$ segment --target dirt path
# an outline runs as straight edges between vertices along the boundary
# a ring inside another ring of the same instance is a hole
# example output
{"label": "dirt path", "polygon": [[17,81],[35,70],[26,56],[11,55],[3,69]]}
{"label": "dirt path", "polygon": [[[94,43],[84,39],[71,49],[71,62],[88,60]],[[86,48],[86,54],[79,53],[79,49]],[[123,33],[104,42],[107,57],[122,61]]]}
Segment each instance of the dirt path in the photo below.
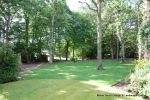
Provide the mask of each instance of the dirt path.
{"label": "dirt path", "polygon": [[125,80],[122,80],[118,82],[117,83],[112,85],[111,87],[113,87],[124,91],[129,92],[129,89],[127,81],[126,83]]}
{"label": "dirt path", "polygon": [[20,73],[21,75],[24,74],[29,71],[37,68],[43,65],[49,64],[47,63],[35,63],[33,64],[23,64],[21,67]]}

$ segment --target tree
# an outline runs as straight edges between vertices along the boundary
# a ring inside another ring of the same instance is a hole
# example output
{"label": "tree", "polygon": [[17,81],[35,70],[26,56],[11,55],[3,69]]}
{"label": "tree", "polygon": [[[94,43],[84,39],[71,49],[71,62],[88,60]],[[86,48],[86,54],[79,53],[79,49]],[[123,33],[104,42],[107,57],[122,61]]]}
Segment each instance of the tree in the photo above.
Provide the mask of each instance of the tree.
{"label": "tree", "polygon": [[[150,14],[150,0],[144,0],[144,4],[145,8],[144,6],[145,9],[144,10],[143,23],[141,23],[145,26],[142,27],[145,27],[146,24],[147,27],[147,23],[149,26]],[[148,59],[149,57],[148,45],[149,35],[150,34],[144,34],[144,39],[143,37],[144,41],[144,49],[143,47],[144,51],[143,49],[144,53],[144,59]],[[145,32],[143,33],[148,33],[146,32]],[[145,29],[145,31],[146,31],[146,30]]]}
{"label": "tree", "polygon": [[91,2],[94,6],[95,7],[89,6],[91,5],[86,2],[80,2],[86,4],[89,9],[96,12],[97,16],[97,70],[102,70],[103,69],[102,62],[102,21],[101,16],[102,10],[101,12],[102,6],[102,0],[98,0],[94,1],[96,0],[91,0]]}
{"label": "tree", "polygon": [[102,26],[101,13],[101,7],[102,1],[101,0],[97,0],[97,54],[98,64],[98,68],[96,69],[101,70],[103,69],[102,62],[102,29],[100,28],[102,28],[101,24]]}
{"label": "tree", "polygon": [[137,37],[138,45],[137,43],[138,49],[138,57],[140,61],[142,58],[142,40],[141,27],[141,21],[140,20],[141,16],[139,15],[142,15],[141,12],[140,8],[141,4],[141,0],[139,0],[137,3],[137,11],[136,9],[137,13],[136,11],[137,17],[137,24],[136,22],[137,26],[137,34],[138,32]]}
{"label": "tree", "polygon": [[19,9],[18,0],[14,0],[13,2],[10,0],[1,0],[0,3],[0,13],[1,25],[2,25],[0,29],[2,34],[1,35],[1,39],[3,39],[3,42],[9,42],[11,39],[10,35],[11,37],[11,31],[10,33],[12,26],[14,18],[15,19],[17,12],[18,14]]}
{"label": "tree", "polygon": [[[109,7],[108,5],[108,10],[111,14],[110,13],[111,18],[110,16],[111,21],[110,19],[111,24],[110,22],[112,28],[111,29],[115,28],[116,30],[114,32],[118,39],[116,40],[119,40],[120,46],[120,50],[121,62],[124,62],[125,58],[125,53],[126,53],[125,51],[126,47],[127,49],[126,44],[129,43],[127,42],[132,40],[132,35],[129,34],[134,32],[131,32],[137,27],[133,24],[136,23],[135,16],[136,15],[132,14],[134,10],[130,6],[127,1],[117,0],[119,1],[112,0],[114,1],[112,1],[108,3]],[[107,12],[106,14],[108,14]],[[134,34],[135,36],[135,33]],[[118,46],[117,47],[118,49]]]}

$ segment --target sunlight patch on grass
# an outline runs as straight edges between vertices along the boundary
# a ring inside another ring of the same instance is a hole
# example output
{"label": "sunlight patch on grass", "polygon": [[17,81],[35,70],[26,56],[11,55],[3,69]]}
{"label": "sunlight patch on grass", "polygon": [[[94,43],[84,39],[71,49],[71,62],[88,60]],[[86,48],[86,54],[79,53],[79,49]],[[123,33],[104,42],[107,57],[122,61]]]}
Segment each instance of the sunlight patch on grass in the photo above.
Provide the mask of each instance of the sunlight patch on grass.
{"label": "sunlight patch on grass", "polygon": [[27,72],[29,73],[35,73],[31,70],[29,71]]}
{"label": "sunlight patch on grass", "polygon": [[[109,86],[125,78],[129,73],[132,66],[130,64],[126,63],[127,65],[119,63],[118,61],[112,60],[105,60],[103,61],[104,69],[106,69],[102,71],[96,70],[96,61],[92,61],[76,62],[77,63],[70,62],[51,64],[46,65],[42,67],[42,66],[29,72],[22,76],[23,77],[21,81],[13,82],[0,85],[0,90],[1,98],[7,98],[10,100],[16,100],[16,96],[18,100],[143,100],[141,99],[133,98],[133,99],[125,97],[112,97],[114,96],[106,97],[99,97],[95,94],[99,93],[102,94],[107,94],[122,93],[121,90],[117,90]],[[8,94],[6,93],[4,92],[8,92]],[[6,99],[1,99],[4,100]]]}
{"label": "sunlight patch on grass", "polygon": [[92,75],[89,77],[97,77],[97,75]]}
{"label": "sunlight patch on grass", "polygon": [[0,94],[0,100],[8,100],[4,95]]}
{"label": "sunlight patch on grass", "polygon": [[130,69],[131,69],[130,63],[126,63],[124,64],[129,64],[128,66],[120,63],[118,61],[114,60],[105,60],[103,61],[104,69],[106,70],[100,71],[96,70],[96,61],[87,61],[72,63],[74,62],[66,62],[53,64],[49,64],[45,66],[37,68],[38,69],[33,70],[34,75],[35,74],[39,74],[36,76],[30,75],[30,73],[26,73],[29,75],[24,75],[23,78],[23,80],[41,79],[66,79],[83,80],[100,80],[104,82],[109,84],[110,85],[114,84],[118,81],[122,80],[124,78],[130,73]]}
{"label": "sunlight patch on grass", "polygon": [[119,94],[123,93],[127,93],[127,92],[119,90],[120,89],[113,88],[109,86],[104,84],[100,84],[100,83],[94,80],[89,80],[91,81],[85,81],[81,83],[83,83],[95,86],[98,87],[95,89],[100,90],[111,93],[115,93]]}
{"label": "sunlight patch on grass", "polygon": [[[140,97],[128,96],[129,97],[125,96],[120,96],[123,95],[134,95],[131,93],[129,93],[125,91],[112,87],[109,86],[105,84],[102,84],[102,82],[98,83],[100,82],[94,80],[91,80],[87,81],[83,81],[80,83],[88,84],[96,87],[95,90],[97,90],[106,92],[107,93],[103,95],[107,95],[108,95],[116,97],[115,100],[125,100],[126,97],[126,99],[127,100],[129,99],[130,100],[144,100]],[[116,98],[119,97],[125,97],[124,99],[120,98]],[[104,94],[100,94],[102,95]]]}
{"label": "sunlight patch on grass", "polygon": [[[119,95],[118,96],[119,97],[124,97],[120,95],[134,95],[131,93],[129,93],[125,91],[112,87],[109,86],[105,84],[102,84],[94,80],[90,80],[88,81],[83,81],[82,83],[91,85],[96,86],[95,90],[98,90],[106,92],[108,94],[103,94],[105,95],[109,95],[113,96],[113,94],[115,95]],[[127,100],[128,97],[128,99],[133,100],[142,100],[142,98],[138,97],[133,97],[135,96],[131,97],[133,96],[126,97],[124,96]],[[124,100],[126,99],[117,98],[117,96],[116,96],[116,99],[114,100]]]}
{"label": "sunlight patch on grass", "polygon": [[69,75],[69,73],[59,73],[57,74],[64,75]]}
{"label": "sunlight patch on grass", "polygon": [[58,69],[44,69],[47,71],[56,71]]}
{"label": "sunlight patch on grass", "polygon": [[77,76],[73,75],[68,75],[70,76],[65,76],[67,80],[68,79],[72,79]]}
{"label": "sunlight patch on grass", "polygon": [[[9,100],[120,100],[143,100],[141,99],[133,98],[133,99],[125,97],[104,96],[97,96],[97,94],[114,94],[116,90],[112,89],[113,90],[109,92],[105,89],[109,88],[107,86],[103,84],[99,84],[99,83],[93,80],[87,81],[72,80],[52,79],[39,79],[37,80],[26,80],[15,82],[4,84],[1,85],[2,88],[0,90],[2,89],[2,93],[0,91],[0,94],[4,95],[1,97],[4,98],[8,98],[8,99]],[[3,93],[8,91],[9,95]],[[3,100],[7,100],[7,99],[2,99]]]}
{"label": "sunlight patch on grass", "polygon": [[38,76],[38,74],[31,73],[29,74],[24,74],[24,76]]}
{"label": "sunlight patch on grass", "polygon": [[124,64],[122,65],[129,66],[133,66],[135,64]]}
{"label": "sunlight patch on grass", "polygon": [[59,90],[57,94],[60,95],[67,93],[66,91],[62,90],[60,90],[60,92]]}

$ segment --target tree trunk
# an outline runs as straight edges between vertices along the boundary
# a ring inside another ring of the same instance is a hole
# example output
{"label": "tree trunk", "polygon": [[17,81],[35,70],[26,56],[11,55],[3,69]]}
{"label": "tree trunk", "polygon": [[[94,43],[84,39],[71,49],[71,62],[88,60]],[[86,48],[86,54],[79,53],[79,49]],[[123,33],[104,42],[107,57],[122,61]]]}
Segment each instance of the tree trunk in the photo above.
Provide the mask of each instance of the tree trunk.
{"label": "tree trunk", "polygon": [[6,30],[5,35],[6,43],[10,42],[9,41],[9,37],[10,25],[10,19],[11,21],[10,16],[8,16],[6,22]]}
{"label": "tree trunk", "polygon": [[145,41],[144,46],[144,59],[149,59],[149,58],[148,45],[148,38],[146,36],[144,40],[145,40],[144,43]]}
{"label": "tree trunk", "polygon": [[75,59],[74,55],[75,57],[74,48],[74,44],[73,46],[73,50],[72,48],[73,52],[72,51],[73,55],[73,60]]}
{"label": "tree trunk", "polygon": [[111,49],[111,59],[114,59],[114,52],[112,46]]}
{"label": "tree trunk", "polygon": [[114,59],[116,58],[117,51],[116,44],[117,46],[116,42],[117,43],[115,36],[113,35],[113,31],[110,37],[110,41],[111,53],[111,58]]}
{"label": "tree trunk", "polygon": [[119,59],[119,40],[117,38],[117,57],[116,57],[118,61]]}
{"label": "tree trunk", "polygon": [[[2,39],[2,33],[0,33],[0,42],[4,41]],[[0,26],[0,28],[1,28],[1,27]]]}
{"label": "tree trunk", "polygon": [[4,18],[6,22],[5,21],[6,27],[4,28],[7,28],[3,30],[5,30],[5,34],[4,37],[6,38],[4,38],[7,44],[9,41],[9,35],[11,24],[11,19],[12,21],[11,16],[11,14],[10,9],[11,9],[9,5],[7,9],[8,11],[7,12],[7,16]]}
{"label": "tree trunk", "polygon": [[139,60],[142,59],[142,37],[140,29],[140,17],[139,13],[140,9],[139,11],[140,4],[138,4],[138,6],[137,10],[138,8],[137,12],[138,10],[137,14],[138,12],[137,17],[138,15],[137,24],[137,31],[138,35],[137,33],[137,37],[138,45],[137,43],[138,47],[138,58]]}
{"label": "tree trunk", "polygon": [[110,41],[111,53],[111,58],[114,59],[114,43],[113,34],[111,34],[110,37]]}
{"label": "tree trunk", "polygon": [[84,50],[83,47],[81,52],[82,54],[81,53],[82,56],[82,62],[84,59]]}
{"label": "tree trunk", "polygon": [[60,54],[59,59],[61,62],[61,56]]}
{"label": "tree trunk", "polygon": [[121,43],[121,54],[120,52],[121,56],[121,61],[122,63],[125,62],[125,48],[123,40]]}
{"label": "tree trunk", "polygon": [[137,38],[138,42],[138,59],[141,60],[142,58],[142,41],[141,32],[138,32]]}
{"label": "tree trunk", "polygon": [[66,61],[68,61],[68,57],[69,49],[68,51],[69,47],[69,41],[66,41],[66,54],[65,52],[66,57]]}
{"label": "tree trunk", "polygon": [[53,63],[53,40],[54,28],[54,24],[55,18],[56,17],[52,16],[51,23],[51,30],[50,34],[49,47],[49,63]]}
{"label": "tree trunk", "polygon": [[61,45],[59,41],[59,47],[58,46],[59,52],[59,59],[61,62],[61,46],[60,45]]}
{"label": "tree trunk", "polygon": [[[149,18],[150,16],[150,0],[144,0],[144,7],[145,5],[144,13],[143,24],[147,23],[148,20],[150,20]],[[148,46],[148,38],[146,35],[144,38],[144,59],[148,59],[149,58],[148,55],[149,57]]]}
{"label": "tree trunk", "polygon": [[28,48],[29,36],[29,17],[27,16],[25,16],[26,29],[25,39],[26,45],[26,49],[25,47],[26,51],[25,49],[26,55],[26,62],[29,63],[29,57]]}
{"label": "tree trunk", "polygon": [[120,37],[121,49],[121,61],[122,63],[125,62],[125,43],[123,37],[123,31],[122,26],[120,32]]}
{"label": "tree trunk", "polygon": [[21,55],[19,52],[17,56],[18,56],[18,63],[20,67],[22,64]]}
{"label": "tree trunk", "polygon": [[[60,62],[61,60],[62,53],[60,52],[62,52],[61,49],[61,33],[62,32],[58,31],[58,48],[59,54],[58,52]],[[54,39],[56,39],[55,36]],[[55,42],[54,44],[56,44]]]}
{"label": "tree trunk", "polygon": [[97,68],[98,70],[102,70],[103,69],[102,62],[102,29],[101,28],[102,24],[101,15],[101,0],[97,0],[97,9],[98,7],[97,12]]}

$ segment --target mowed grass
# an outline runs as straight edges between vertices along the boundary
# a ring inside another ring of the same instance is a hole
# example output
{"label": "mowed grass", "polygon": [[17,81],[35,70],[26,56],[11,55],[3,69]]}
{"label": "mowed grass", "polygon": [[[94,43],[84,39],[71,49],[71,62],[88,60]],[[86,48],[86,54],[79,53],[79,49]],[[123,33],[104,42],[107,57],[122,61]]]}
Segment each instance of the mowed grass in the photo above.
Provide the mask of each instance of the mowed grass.
{"label": "mowed grass", "polygon": [[[22,80],[15,82],[8,83],[4,84],[0,84],[0,100],[140,100],[142,99],[136,97],[116,96],[113,95],[124,94],[126,94],[122,91],[111,87],[109,86],[125,78],[129,73],[131,68],[132,68],[132,64],[129,63],[121,64],[117,61],[108,60],[104,60],[103,64],[105,68],[105,70],[101,71],[96,70],[96,61],[91,61],[77,62],[75,63],[71,62],[59,63],[50,65],[42,66],[37,69],[31,71],[22,76]],[[97,96],[97,94],[102,95],[104,95],[102,96]],[[109,96],[104,96],[105,95],[111,95]]]}
{"label": "mowed grass", "polygon": [[59,63],[50,65],[43,66],[39,68],[34,70],[27,73],[23,76],[23,80],[41,79],[65,79],[82,80],[95,80],[103,82],[105,84],[111,85],[119,81],[124,79],[129,73],[133,65],[131,63],[127,63],[121,64],[119,61],[115,60],[104,60],[103,62],[104,70],[100,71],[101,70],[96,70],[96,61],[91,61],[75,62],[71,62]]}

